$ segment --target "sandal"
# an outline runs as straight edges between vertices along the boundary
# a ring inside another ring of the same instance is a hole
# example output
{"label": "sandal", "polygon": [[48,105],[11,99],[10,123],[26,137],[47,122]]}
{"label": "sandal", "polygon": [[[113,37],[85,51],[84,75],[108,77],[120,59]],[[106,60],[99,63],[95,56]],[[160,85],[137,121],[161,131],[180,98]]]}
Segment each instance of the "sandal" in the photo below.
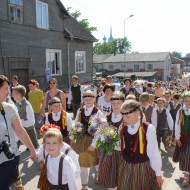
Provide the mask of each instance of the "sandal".
{"label": "sandal", "polygon": [[98,172],[96,172],[95,175],[94,180],[95,184],[98,184]]}
{"label": "sandal", "polygon": [[189,177],[184,177],[184,179],[182,183],[183,188],[184,187],[187,187],[189,185],[190,181]]}
{"label": "sandal", "polygon": [[82,185],[82,189],[80,190],[88,190],[88,185],[86,184],[87,185]]}

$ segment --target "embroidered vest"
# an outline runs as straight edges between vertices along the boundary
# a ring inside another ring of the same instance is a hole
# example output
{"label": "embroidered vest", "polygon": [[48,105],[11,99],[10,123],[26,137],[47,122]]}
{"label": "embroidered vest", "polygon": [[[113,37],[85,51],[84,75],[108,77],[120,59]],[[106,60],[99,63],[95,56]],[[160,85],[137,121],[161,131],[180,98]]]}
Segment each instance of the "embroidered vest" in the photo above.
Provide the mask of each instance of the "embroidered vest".
{"label": "embroidered vest", "polygon": [[66,111],[62,110],[61,113],[60,119],[58,121],[54,121],[52,115],[52,113],[48,113],[48,120],[50,124],[54,124],[60,127],[60,130],[63,136],[64,137],[68,136],[67,126],[66,115]]}

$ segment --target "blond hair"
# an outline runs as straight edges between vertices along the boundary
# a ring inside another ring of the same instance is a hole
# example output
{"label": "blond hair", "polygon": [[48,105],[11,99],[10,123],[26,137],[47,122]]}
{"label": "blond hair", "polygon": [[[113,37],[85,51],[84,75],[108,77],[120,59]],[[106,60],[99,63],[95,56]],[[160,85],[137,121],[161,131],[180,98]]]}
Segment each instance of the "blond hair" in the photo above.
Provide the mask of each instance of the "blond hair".
{"label": "blond hair", "polygon": [[54,128],[50,128],[44,133],[43,138],[43,143],[45,144],[47,138],[53,137],[57,138],[60,143],[63,141],[63,137],[61,133],[58,129]]}

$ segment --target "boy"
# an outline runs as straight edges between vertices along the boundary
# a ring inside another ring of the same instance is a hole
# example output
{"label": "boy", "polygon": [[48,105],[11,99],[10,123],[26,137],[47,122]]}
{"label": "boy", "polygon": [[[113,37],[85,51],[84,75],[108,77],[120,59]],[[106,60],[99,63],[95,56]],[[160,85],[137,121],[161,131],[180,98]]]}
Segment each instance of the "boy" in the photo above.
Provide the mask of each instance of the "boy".
{"label": "boy", "polygon": [[60,148],[62,147],[63,138],[61,132],[57,129],[50,129],[44,134],[43,138],[43,142],[46,150],[48,154],[46,157],[46,166],[47,170],[46,173],[49,184],[49,190],[53,189],[72,190],[77,190],[76,178],[75,173],[76,167],[74,163],[70,157],[60,152]]}
{"label": "boy", "polygon": [[163,93],[163,95],[166,101],[165,104],[165,108],[169,109],[168,108],[168,107],[171,102],[171,91],[167,90]]}
{"label": "boy", "polygon": [[151,125],[152,123],[154,127],[157,128],[157,114],[156,110],[153,106],[149,104],[149,94],[145,92],[141,94],[139,98],[140,103],[143,110],[143,114],[144,113],[146,117],[146,121],[150,123]]}
{"label": "boy", "polygon": [[168,150],[168,146],[166,141],[168,134],[168,127],[170,131],[170,135],[172,136],[173,132],[173,120],[171,114],[170,114],[168,109],[165,108],[165,99],[163,98],[158,98],[157,101],[157,107],[158,105],[157,112],[157,134],[158,146],[160,149],[161,137],[166,151]]}
{"label": "boy", "polygon": [[25,99],[26,89],[24,86],[20,85],[17,86],[12,88],[12,96],[16,102],[15,101],[16,107],[17,107],[21,122],[22,126],[24,127],[30,138],[32,142],[35,149],[37,149],[39,146],[36,134],[35,127],[34,129],[35,119],[34,112],[30,103]]}

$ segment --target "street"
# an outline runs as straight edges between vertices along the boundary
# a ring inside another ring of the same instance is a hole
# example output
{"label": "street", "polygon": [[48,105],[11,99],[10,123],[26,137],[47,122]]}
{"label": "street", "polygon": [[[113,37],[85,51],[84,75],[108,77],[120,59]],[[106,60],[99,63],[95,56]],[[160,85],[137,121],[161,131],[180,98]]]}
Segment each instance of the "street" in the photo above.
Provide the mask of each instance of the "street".
{"label": "street", "polygon": [[[172,162],[173,147],[170,147],[169,151],[167,154],[166,152],[162,150],[161,152],[163,165],[162,170],[162,174],[164,179],[164,183],[162,187],[162,190],[185,190],[190,189],[190,185],[188,188],[183,188],[180,186],[182,181],[181,177],[183,176],[181,171],[179,171],[178,164]],[[31,159],[29,157],[29,151],[26,151],[26,148],[23,144],[20,148],[21,153],[21,157],[20,170],[21,170],[23,183],[26,190],[37,190],[37,184],[39,176],[39,169],[38,171],[39,164],[37,163],[33,163]],[[93,178],[95,174],[95,170],[91,168],[89,176],[89,190],[101,190],[105,189],[93,183],[95,182]],[[79,178],[77,181],[79,190],[81,189],[80,180]]]}

